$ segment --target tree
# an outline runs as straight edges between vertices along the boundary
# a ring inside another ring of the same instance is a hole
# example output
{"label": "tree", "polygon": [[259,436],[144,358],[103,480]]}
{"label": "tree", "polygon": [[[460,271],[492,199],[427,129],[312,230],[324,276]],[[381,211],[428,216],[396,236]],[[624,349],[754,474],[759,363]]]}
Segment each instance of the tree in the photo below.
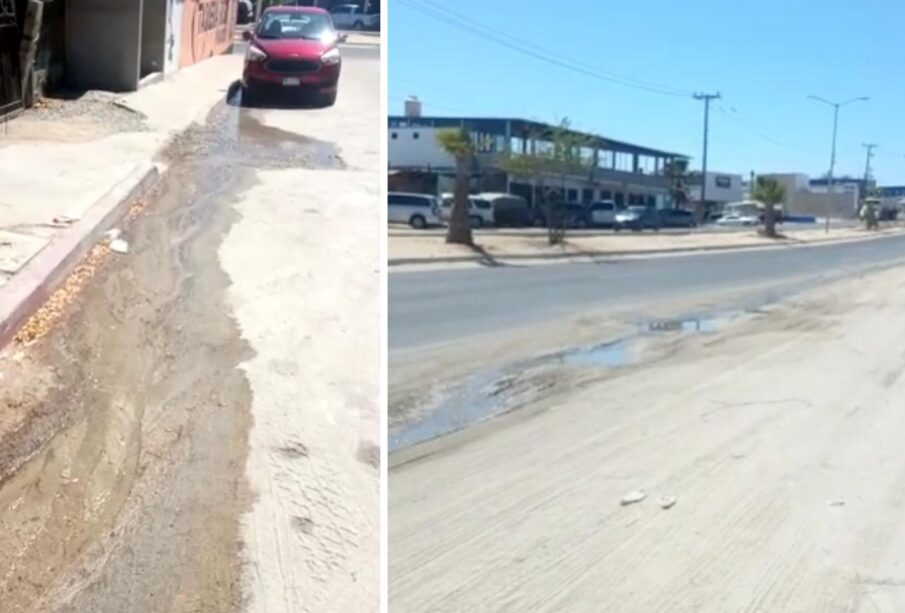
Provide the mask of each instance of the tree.
{"label": "tree", "polygon": [[752,199],[762,202],[765,206],[764,222],[765,226],[764,231],[765,236],[772,238],[777,238],[776,225],[775,206],[784,202],[786,194],[785,187],[775,179],[771,177],[758,176],[752,193]]}
{"label": "tree", "polygon": [[[593,161],[582,157],[582,150],[593,146],[592,140],[571,130],[569,121],[566,117],[551,129],[531,135],[533,140],[545,144],[538,150],[523,154],[510,154],[499,162],[500,167],[506,172],[517,177],[527,178],[531,181],[534,194],[534,205],[537,210],[542,211],[548,230],[548,242],[552,245],[564,243],[567,218],[565,206],[566,202],[566,181],[569,176],[584,175],[591,171]],[[557,185],[550,185],[547,179],[552,177]]]}
{"label": "tree", "polygon": [[462,129],[447,129],[438,131],[437,138],[442,148],[455,159],[456,173],[453,201],[446,241],[450,243],[472,246],[473,240],[468,200],[470,167],[473,153],[473,146],[466,130]]}

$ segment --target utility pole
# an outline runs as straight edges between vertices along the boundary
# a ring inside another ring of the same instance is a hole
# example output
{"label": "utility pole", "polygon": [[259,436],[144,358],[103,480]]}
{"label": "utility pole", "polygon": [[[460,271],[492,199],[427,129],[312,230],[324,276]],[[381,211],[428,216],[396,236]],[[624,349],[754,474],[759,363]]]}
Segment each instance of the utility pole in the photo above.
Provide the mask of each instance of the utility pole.
{"label": "utility pole", "polygon": [[866,160],[864,176],[864,182],[865,198],[867,195],[868,183],[871,173],[871,160],[874,156],[873,150],[879,146],[873,143],[865,143],[862,145],[866,150]]}
{"label": "utility pole", "polygon": [[[828,200],[831,200],[833,189],[833,178],[836,156],[836,143],[839,109],[843,106],[860,101],[867,101],[870,99],[865,96],[854,98],[841,102],[833,102],[818,96],[810,95],[809,98],[830,106],[834,108],[834,118],[832,140],[830,168],[827,180],[827,188]],[[825,222],[825,230],[828,234],[830,227],[830,212],[828,209]]]}
{"label": "utility pole", "polygon": [[707,168],[708,147],[709,135],[709,111],[711,100],[721,99],[721,94],[718,92],[714,94],[695,93],[693,97],[697,100],[703,100],[705,109],[704,118],[704,135],[703,146],[702,169],[701,197],[699,205],[696,209],[695,216],[697,223],[703,222],[703,214],[706,206]]}

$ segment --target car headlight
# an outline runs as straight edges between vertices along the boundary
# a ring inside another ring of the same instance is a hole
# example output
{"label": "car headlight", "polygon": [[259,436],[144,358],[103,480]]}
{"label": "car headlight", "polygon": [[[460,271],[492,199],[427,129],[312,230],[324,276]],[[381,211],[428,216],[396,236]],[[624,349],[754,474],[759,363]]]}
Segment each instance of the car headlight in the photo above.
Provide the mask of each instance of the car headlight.
{"label": "car headlight", "polygon": [[327,65],[332,65],[340,63],[340,54],[339,49],[335,47],[325,52],[321,57],[321,61]]}
{"label": "car headlight", "polygon": [[267,54],[256,45],[250,44],[248,47],[246,55],[246,60],[250,62],[258,62],[263,61],[267,59]]}

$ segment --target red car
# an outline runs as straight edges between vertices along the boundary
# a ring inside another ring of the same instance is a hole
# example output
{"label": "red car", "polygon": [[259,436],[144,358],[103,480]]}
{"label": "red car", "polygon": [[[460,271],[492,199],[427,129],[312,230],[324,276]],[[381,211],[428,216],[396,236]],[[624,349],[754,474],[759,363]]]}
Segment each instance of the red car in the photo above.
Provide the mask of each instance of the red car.
{"label": "red car", "polygon": [[253,32],[246,33],[246,38],[249,42],[243,75],[243,84],[246,96],[254,98],[261,90],[310,92],[316,94],[325,105],[331,105],[335,102],[342,63],[338,44],[346,38],[337,32],[330,16],[325,10],[313,7],[285,7],[270,7],[262,15],[259,23]]}

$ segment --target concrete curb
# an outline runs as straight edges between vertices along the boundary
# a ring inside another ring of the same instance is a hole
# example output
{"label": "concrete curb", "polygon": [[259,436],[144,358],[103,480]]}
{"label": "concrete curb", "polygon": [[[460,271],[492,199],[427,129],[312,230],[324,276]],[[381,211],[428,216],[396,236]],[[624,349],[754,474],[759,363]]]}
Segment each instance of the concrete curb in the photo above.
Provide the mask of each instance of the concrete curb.
{"label": "concrete curb", "polygon": [[9,344],[17,332],[46,301],[106,232],[124,217],[132,203],[149,192],[160,176],[157,166],[149,162],[138,166],[87,210],[80,220],[64,230],[25,264],[0,290],[0,349]]}
{"label": "concrete curb", "polygon": [[[516,254],[494,257],[493,260],[501,265],[511,262],[570,260],[616,259],[626,257],[693,254],[711,252],[768,249],[796,248],[870,240],[891,236],[902,232],[871,236],[816,240],[808,242],[798,242],[750,245],[732,245],[669,249],[623,251],[591,251],[565,254]],[[438,258],[400,258],[388,260],[388,267],[417,265],[422,266],[469,263],[480,263],[489,259],[479,255],[463,255]]]}

